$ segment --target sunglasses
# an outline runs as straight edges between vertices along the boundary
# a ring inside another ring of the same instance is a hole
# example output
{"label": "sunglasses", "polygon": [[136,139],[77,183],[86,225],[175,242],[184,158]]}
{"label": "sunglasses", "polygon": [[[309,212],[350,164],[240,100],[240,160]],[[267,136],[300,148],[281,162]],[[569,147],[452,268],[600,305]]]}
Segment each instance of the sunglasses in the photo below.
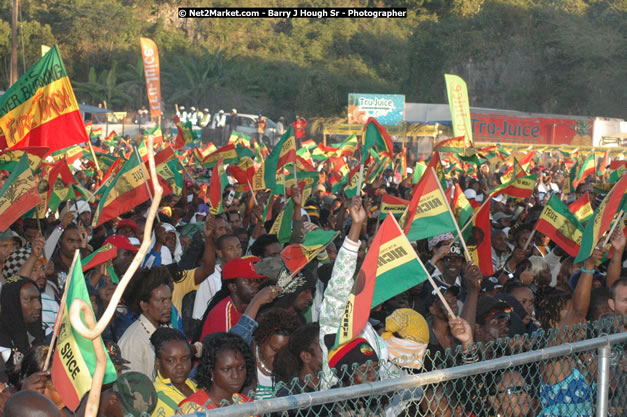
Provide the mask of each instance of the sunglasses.
{"label": "sunglasses", "polygon": [[530,393],[531,391],[531,386],[529,385],[523,385],[519,386],[513,386],[507,387],[497,393],[501,394],[505,393],[509,395],[523,393]]}

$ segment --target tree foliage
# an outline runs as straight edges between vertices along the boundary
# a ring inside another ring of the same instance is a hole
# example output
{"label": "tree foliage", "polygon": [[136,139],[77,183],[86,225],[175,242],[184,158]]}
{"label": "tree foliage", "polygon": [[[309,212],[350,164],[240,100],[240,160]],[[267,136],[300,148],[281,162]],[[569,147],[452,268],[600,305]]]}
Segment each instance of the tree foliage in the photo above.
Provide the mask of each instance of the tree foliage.
{"label": "tree foliage", "polygon": [[[162,77],[161,86],[166,111],[171,112],[175,103],[203,108],[261,112],[273,118],[302,114],[309,117],[337,117],[345,115],[347,96],[350,92],[406,94],[406,101],[446,103],[443,73],[457,73],[468,82],[472,105],[530,111],[627,117],[625,104],[627,8],[627,0],[338,0],[310,0],[297,2],[300,7],[408,7],[408,19],[178,19],[177,7],[189,4],[176,0],[21,0],[19,39],[20,73],[40,56],[40,45],[57,43],[80,100],[93,104],[105,100],[117,110],[134,110],[147,103],[138,37],[151,37],[159,47]],[[0,89],[7,89],[10,48],[10,0],[0,0]],[[212,2],[213,7],[283,7],[283,0],[224,0]]]}

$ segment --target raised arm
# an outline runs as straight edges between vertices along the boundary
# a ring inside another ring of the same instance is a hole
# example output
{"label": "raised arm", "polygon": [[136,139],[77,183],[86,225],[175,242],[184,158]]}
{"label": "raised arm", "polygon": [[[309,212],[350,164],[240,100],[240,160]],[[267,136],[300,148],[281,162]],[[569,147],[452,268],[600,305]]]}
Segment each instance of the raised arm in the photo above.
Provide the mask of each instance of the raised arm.
{"label": "raised arm", "polygon": [[622,259],[627,239],[625,237],[623,230],[619,227],[617,227],[612,236],[610,241],[614,251],[612,258],[609,262],[606,279],[606,284],[608,288],[621,277],[622,263]]}
{"label": "raised arm", "polygon": [[564,319],[560,322],[560,326],[567,326],[583,322],[588,312],[590,301],[590,294],[592,286],[593,272],[596,265],[603,257],[605,250],[596,248],[589,258],[585,260],[578,283],[574,291],[571,304]]}
{"label": "raised arm", "polygon": [[198,285],[214,272],[216,260],[216,247],[214,239],[215,223],[215,216],[209,214],[204,224],[205,243],[205,247],[200,266],[194,271],[194,280],[196,285]]}

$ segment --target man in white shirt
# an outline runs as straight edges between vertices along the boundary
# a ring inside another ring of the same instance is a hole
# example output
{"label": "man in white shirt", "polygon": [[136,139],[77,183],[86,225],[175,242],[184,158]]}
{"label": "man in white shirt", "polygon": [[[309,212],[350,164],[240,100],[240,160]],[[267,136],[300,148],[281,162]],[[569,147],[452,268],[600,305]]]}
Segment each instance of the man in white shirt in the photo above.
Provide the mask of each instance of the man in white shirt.
{"label": "man in white shirt", "polygon": [[136,272],[130,284],[129,306],[142,315],[125,331],[118,344],[123,358],[129,361],[128,370],[140,372],[152,379],[154,375],[155,352],[149,339],[158,327],[168,326],[170,321],[172,304],[172,293],[170,287],[171,276],[166,267],[156,267],[149,269],[141,269]]}

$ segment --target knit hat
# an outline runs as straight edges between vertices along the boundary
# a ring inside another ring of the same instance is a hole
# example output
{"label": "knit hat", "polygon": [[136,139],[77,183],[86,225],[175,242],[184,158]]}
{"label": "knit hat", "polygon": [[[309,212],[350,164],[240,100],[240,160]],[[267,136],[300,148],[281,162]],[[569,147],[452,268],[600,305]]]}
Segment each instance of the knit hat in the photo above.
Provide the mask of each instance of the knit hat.
{"label": "knit hat", "polygon": [[12,253],[8,257],[2,269],[2,273],[4,277],[10,277],[16,275],[29,258],[31,254],[31,247],[24,247],[16,250]]}
{"label": "knit hat", "polygon": [[312,218],[319,219],[320,215],[318,207],[314,205],[309,205],[304,207],[305,210],[311,219]]}
{"label": "knit hat", "polygon": [[345,365],[350,369],[354,363],[360,365],[369,361],[375,362],[379,360],[377,354],[365,338],[357,338],[330,351],[328,356],[329,358],[329,366],[339,371]]}
{"label": "knit hat", "polygon": [[142,413],[152,414],[157,404],[157,394],[153,384],[147,376],[139,372],[125,372],[115,382],[112,389],[118,398],[124,415],[130,415],[137,417],[145,414]]}

